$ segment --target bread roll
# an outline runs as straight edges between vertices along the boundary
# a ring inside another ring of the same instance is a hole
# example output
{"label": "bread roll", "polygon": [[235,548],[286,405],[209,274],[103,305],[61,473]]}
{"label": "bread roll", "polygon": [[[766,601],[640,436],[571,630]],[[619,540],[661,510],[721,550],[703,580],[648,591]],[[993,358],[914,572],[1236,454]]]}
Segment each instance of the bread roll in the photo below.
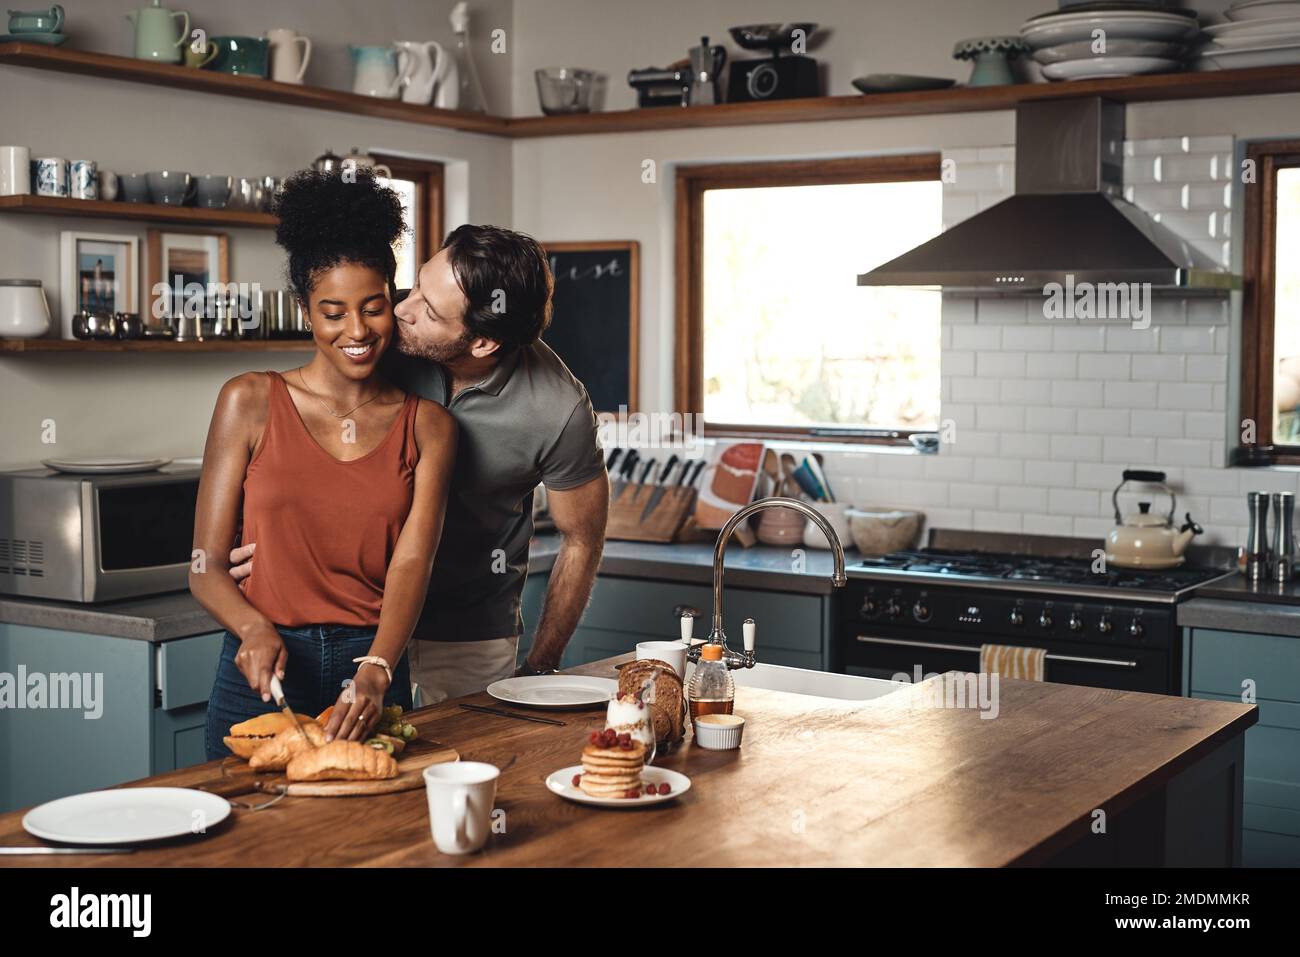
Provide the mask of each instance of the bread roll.
{"label": "bread roll", "polygon": [[257,748],[249,760],[250,768],[261,771],[273,771],[284,770],[293,757],[314,745],[319,746],[325,744],[324,729],[314,722],[304,722],[303,731],[307,738],[294,727],[290,726],[281,731],[274,737]]}
{"label": "bread roll", "polygon": [[356,741],[334,740],[320,747],[303,751],[292,758],[287,765],[286,773],[289,781],[354,780],[381,780],[398,776],[397,762],[385,752],[365,745]]}

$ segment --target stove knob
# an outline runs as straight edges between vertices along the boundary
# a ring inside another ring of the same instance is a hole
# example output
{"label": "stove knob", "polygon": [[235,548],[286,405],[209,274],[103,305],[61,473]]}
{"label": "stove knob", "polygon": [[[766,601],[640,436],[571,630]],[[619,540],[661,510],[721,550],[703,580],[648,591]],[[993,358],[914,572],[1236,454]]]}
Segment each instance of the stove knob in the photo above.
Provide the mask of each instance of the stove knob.
{"label": "stove knob", "polygon": [[1098,622],[1098,631],[1102,634],[1110,634],[1113,629],[1113,624],[1109,616],[1103,615]]}
{"label": "stove knob", "polygon": [[1053,620],[1050,614],[1046,609],[1040,613],[1038,621],[1040,628],[1049,629],[1053,626]]}
{"label": "stove knob", "polygon": [[902,607],[896,599],[891,598],[888,602],[886,608],[886,613],[890,619],[898,618],[902,613]]}
{"label": "stove knob", "polygon": [[1010,623],[1014,626],[1018,627],[1023,625],[1024,619],[1023,610],[1018,606],[1012,609],[1009,616]]}
{"label": "stove knob", "polygon": [[912,607],[912,615],[917,621],[924,622],[929,620],[931,616],[931,611],[923,600],[918,599]]}
{"label": "stove knob", "polygon": [[1080,615],[1076,612],[1071,614],[1068,623],[1069,630],[1073,632],[1078,632],[1084,630],[1084,623]]}
{"label": "stove knob", "polygon": [[1135,618],[1130,624],[1128,630],[1130,636],[1134,638],[1141,638],[1144,633],[1144,627],[1141,622],[1141,621]]}
{"label": "stove knob", "polygon": [[879,607],[871,597],[866,597],[863,601],[859,613],[860,617],[864,619],[870,619],[876,617],[880,611]]}

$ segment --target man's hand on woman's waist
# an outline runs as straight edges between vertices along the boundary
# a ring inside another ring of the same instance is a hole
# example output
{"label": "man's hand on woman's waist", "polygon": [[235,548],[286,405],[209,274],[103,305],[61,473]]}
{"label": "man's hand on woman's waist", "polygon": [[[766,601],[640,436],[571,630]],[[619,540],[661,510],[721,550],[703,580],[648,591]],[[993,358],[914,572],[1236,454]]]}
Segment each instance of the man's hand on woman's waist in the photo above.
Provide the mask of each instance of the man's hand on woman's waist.
{"label": "man's hand on woman's waist", "polygon": [[233,578],[238,581],[248,577],[252,571],[252,560],[257,543],[248,543],[232,548],[229,558],[230,564],[230,573]]}

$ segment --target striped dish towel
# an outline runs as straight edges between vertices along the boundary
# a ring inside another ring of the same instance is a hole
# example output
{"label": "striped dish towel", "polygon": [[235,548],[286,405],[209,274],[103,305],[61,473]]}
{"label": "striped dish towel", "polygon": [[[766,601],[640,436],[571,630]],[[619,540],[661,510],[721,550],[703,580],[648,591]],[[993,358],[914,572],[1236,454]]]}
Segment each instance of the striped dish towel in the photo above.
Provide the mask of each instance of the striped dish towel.
{"label": "striped dish towel", "polygon": [[984,673],[995,673],[1002,677],[1039,681],[1045,681],[1045,649],[1030,647],[1011,646],[995,644],[982,644],[980,651],[980,671]]}

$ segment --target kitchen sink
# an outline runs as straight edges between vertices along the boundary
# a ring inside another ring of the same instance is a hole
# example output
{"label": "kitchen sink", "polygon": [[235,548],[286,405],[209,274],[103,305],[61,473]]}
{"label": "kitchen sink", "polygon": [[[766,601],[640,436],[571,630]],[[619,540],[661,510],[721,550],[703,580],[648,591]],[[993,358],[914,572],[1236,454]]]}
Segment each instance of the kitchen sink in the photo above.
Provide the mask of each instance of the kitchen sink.
{"label": "kitchen sink", "polygon": [[806,695],[857,701],[878,698],[898,689],[901,685],[882,679],[840,674],[768,664],[759,662],[753,668],[732,670],[731,674],[737,686],[758,688]]}

